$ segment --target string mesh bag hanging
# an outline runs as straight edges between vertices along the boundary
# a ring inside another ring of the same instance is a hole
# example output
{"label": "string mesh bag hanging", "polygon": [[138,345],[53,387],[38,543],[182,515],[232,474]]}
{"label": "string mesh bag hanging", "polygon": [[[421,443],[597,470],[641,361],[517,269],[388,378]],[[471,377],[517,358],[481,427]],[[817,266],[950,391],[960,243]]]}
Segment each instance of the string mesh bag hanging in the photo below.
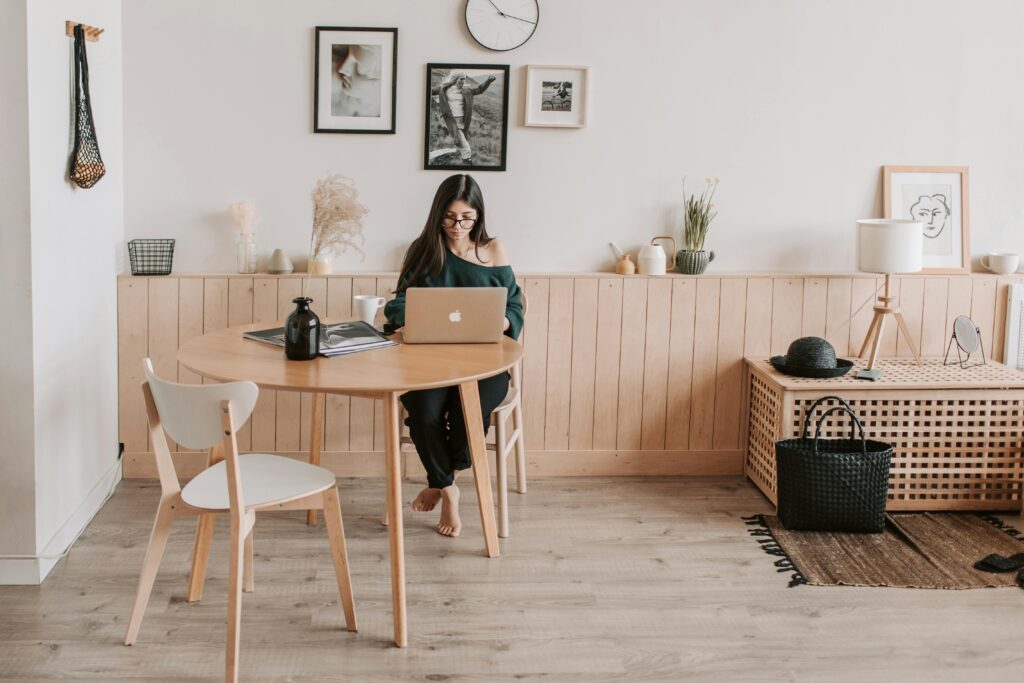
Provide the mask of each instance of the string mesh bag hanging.
{"label": "string mesh bag hanging", "polygon": [[92,188],[105,174],[105,167],[100,154],[91,107],[88,67],[84,33],[81,25],[76,25],[74,29],[75,99],[75,128],[73,152],[71,156],[69,173],[71,181],[83,188]]}

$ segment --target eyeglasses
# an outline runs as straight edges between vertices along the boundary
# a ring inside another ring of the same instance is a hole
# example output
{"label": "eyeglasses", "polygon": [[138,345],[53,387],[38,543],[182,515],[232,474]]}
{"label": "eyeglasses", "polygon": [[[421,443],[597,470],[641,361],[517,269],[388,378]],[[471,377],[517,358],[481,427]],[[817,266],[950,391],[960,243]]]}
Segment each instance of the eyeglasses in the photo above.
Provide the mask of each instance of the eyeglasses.
{"label": "eyeglasses", "polygon": [[457,219],[449,217],[445,217],[443,220],[444,227],[451,227],[458,225],[462,229],[471,229],[474,225],[477,219],[473,218],[467,218]]}

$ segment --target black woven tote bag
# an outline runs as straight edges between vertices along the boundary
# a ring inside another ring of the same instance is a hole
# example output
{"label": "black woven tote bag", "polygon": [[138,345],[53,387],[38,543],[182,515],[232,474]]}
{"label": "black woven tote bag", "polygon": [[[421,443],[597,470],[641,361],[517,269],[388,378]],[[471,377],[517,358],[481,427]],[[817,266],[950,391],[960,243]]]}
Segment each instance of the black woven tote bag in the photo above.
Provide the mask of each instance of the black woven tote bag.
{"label": "black woven tote bag", "polygon": [[[865,439],[863,427],[850,406],[840,397],[828,396],[817,400],[806,412],[800,438],[776,441],[777,515],[786,529],[824,531],[881,533],[885,526],[885,509],[893,447],[887,443]],[[819,439],[823,422],[834,412],[846,412],[851,418],[851,434],[849,439]],[[818,420],[813,440],[808,438],[809,420],[818,406],[830,399],[842,404],[826,410]],[[860,439],[856,438],[856,430],[860,431]]]}
{"label": "black woven tote bag", "polygon": [[75,124],[74,146],[70,161],[69,178],[82,189],[92,188],[105,174],[106,170],[99,151],[92,111],[89,84],[89,75],[84,33],[80,24],[74,27],[75,71]]}

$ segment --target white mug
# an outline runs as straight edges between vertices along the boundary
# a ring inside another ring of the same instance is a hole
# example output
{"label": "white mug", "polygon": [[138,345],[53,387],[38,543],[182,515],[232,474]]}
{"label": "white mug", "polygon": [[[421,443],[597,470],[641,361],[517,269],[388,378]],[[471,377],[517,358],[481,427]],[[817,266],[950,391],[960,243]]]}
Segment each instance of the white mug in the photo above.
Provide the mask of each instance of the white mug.
{"label": "white mug", "polygon": [[358,319],[372,326],[375,320],[377,312],[385,303],[384,297],[373,295],[357,295],[353,297],[354,309],[355,314]]}
{"label": "white mug", "polygon": [[997,274],[1006,275],[1017,272],[1019,264],[1019,258],[1018,254],[1012,253],[989,253],[981,258],[982,265],[989,270]]}

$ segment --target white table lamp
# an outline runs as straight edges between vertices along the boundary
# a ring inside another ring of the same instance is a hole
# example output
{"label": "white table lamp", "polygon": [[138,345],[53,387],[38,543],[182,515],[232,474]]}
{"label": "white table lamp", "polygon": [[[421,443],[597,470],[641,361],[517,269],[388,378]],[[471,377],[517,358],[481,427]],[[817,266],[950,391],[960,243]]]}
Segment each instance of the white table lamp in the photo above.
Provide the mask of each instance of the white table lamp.
{"label": "white table lamp", "polygon": [[867,370],[872,370],[878,355],[884,327],[886,315],[893,315],[917,362],[921,366],[921,360],[911,335],[898,306],[892,303],[897,298],[890,295],[890,278],[893,273],[907,273],[918,272],[922,269],[923,233],[923,223],[915,221],[898,219],[858,219],[859,271],[885,274],[884,295],[880,295],[874,309],[874,315],[866,337],[858,355],[862,358],[870,345],[871,349]]}

